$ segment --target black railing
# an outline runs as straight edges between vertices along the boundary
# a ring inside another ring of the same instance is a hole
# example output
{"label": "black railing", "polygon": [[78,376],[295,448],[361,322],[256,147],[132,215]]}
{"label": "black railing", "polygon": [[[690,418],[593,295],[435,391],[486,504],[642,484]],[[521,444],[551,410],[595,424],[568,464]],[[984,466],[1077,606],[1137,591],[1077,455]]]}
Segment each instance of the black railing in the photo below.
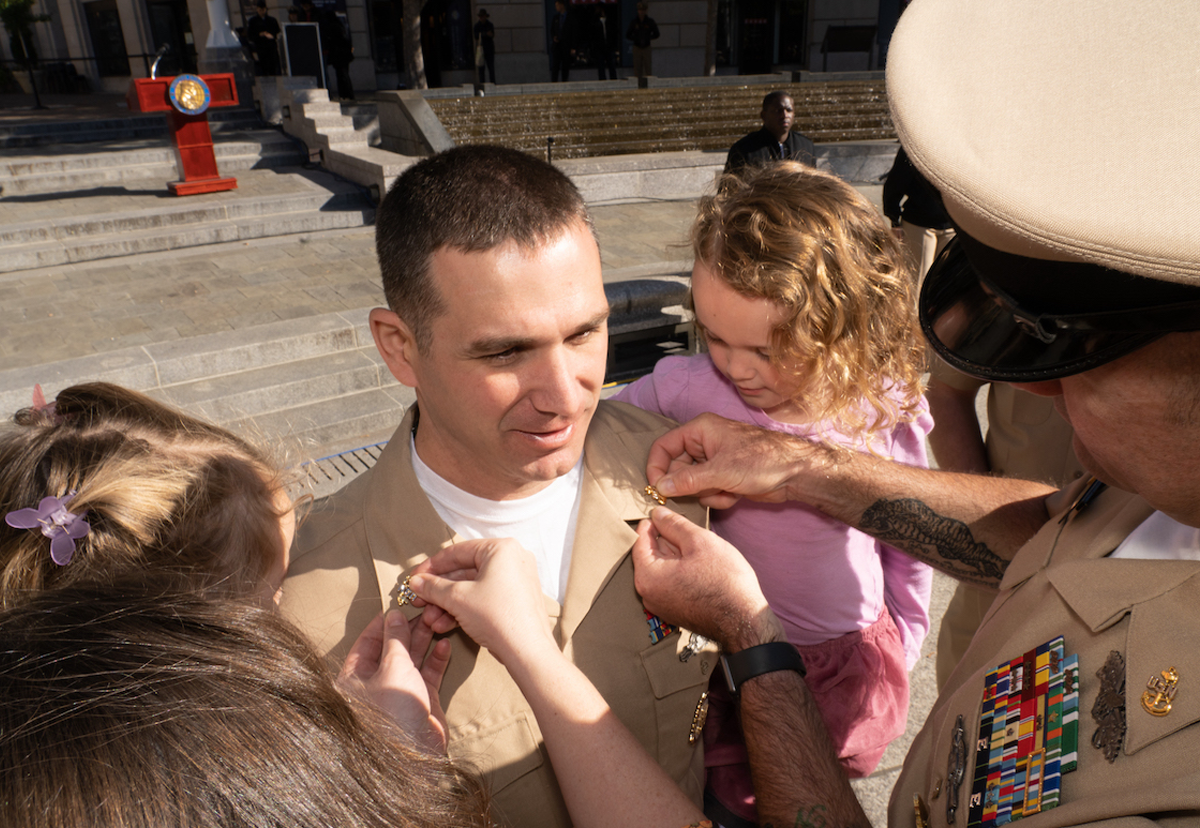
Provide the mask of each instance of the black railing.
{"label": "black railing", "polygon": [[102,57],[96,56],[66,56],[49,59],[39,59],[29,62],[10,59],[0,61],[0,66],[14,73],[28,73],[31,69],[40,74],[45,92],[52,94],[85,93],[91,91],[88,74],[81,74],[76,64],[93,64],[95,76],[132,76],[131,61],[141,59],[145,78],[150,76],[152,62],[157,55],[143,53]]}

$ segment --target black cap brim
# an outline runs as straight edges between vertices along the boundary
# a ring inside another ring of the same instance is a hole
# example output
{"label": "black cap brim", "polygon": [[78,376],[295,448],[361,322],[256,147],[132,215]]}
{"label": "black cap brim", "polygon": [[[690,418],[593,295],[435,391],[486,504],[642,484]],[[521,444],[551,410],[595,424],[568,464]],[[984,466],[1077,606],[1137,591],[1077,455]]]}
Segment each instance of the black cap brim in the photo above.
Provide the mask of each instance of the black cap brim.
{"label": "black cap brim", "polygon": [[[990,381],[1033,382],[1056,379],[1090,370],[1127,354],[1173,330],[1196,330],[1200,325],[1200,305],[1187,310],[1186,305],[1200,298],[1198,289],[1161,283],[1120,274],[1121,288],[1102,283],[1100,274],[1078,272],[1091,266],[1029,259],[1003,254],[1005,266],[1020,271],[1002,287],[992,260],[978,269],[968,255],[968,246],[977,254],[984,246],[960,232],[934,263],[924,281],[919,302],[921,327],[935,352],[950,365],[967,374]],[[1150,284],[1154,292],[1168,291],[1172,295],[1152,297],[1157,301],[1131,308],[1118,293],[1125,293],[1129,280]],[[1068,278],[1045,278],[1050,271],[1069,272]],[[1061,328],[1052,324],[1059,319],[1069,320],[1070,326]],[[1023,298],[1017,299],[1011,283],[1018,283]],[[1088,320],[1102,320],[1098,326],[1087,325]],[[1162,309],[1183,309],[1163,314]],[[1086,284],[1084,292],[1071,293]],[[1073,297],[1079,307],[1071,307]]]}

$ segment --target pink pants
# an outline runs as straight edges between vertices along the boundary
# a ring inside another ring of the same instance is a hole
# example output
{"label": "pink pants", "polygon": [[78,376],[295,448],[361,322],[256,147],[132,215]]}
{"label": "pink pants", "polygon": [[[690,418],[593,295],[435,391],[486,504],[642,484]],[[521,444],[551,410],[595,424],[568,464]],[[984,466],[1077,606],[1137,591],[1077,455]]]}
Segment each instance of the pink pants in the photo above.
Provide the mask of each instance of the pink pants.
{"label": "pink pants", "polygon": [[[909,689],[904,650],[897,627],[885,607],[881,617],[869,627],[820,644],[798,647],[807,671],[805,681],[817,705],[843,768],[851,778],[866,776],[875,768],[888,744],[904,732],[907,720]],[[728,810],[750,821],[757,821],[753,788],[735,701],[730,696],[719,671],[710,685],[710,709],[704,732],[707,787]]]}

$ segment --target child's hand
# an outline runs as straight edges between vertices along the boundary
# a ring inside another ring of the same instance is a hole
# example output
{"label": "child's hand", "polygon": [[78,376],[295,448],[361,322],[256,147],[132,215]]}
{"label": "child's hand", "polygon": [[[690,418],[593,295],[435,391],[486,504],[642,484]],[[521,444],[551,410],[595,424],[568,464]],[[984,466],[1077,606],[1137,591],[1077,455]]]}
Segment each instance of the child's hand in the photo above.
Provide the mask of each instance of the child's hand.
{"label": "child's hand", "polygon": [[444,753],[446,748],[446,724],[438,693],[450,656],[450,642],[441,639],[430,649],[433,632],[419,617],[410,622],[400,611],[394,610],[385,615],[378,615],[360,635],[349,652],[337,681],[344,692],[373,703],[387,713],[419,743],[438,753]]}
{"label": "child's hand", "polygon": [[533,556],[514,539],[483,539],[465,541],[442,549],[414,572],[409,584],[414,593],[427,604],[424,617],[436,633],[446,632],[458,625],[477,643],[487,648],[504,664],[511,667],[513,660],[545,644],[557,648],[550,629],[546,607]]}

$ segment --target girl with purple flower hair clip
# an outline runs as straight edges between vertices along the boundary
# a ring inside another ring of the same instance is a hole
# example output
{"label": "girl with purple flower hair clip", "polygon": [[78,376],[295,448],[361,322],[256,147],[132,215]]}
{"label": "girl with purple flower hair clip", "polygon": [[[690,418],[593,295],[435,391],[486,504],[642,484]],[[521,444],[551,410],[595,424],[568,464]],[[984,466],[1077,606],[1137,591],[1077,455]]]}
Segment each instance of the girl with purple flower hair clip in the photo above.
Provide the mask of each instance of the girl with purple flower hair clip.
{"label": "girl with purple flower hair clip", "polygon": [[191,588],[232,596],[273,597],[281,582],[295,521],[279,465],[264,451],[223,429],[187,415],[136,392],[106,383],[89,383],[66,388],[48,403],[39,386],[34,393],[34,405],[17,412],[8,426],[0,426],[0,515],[0,607],[14,606],[40,590],[89,582],[110,583],[121,577],[143,573],[177,576]]}
{"label": "girl with purple flower hair clip", "polygon": [[37,508],[29,508],[12,511],[6,515],[5,521],[10,527],[27,529],[40,528],[43,535],[51,539],[50,546],[51,559],[61,567],[71,562],[76,546],[75,541],[85,537],[91,528],[85,519],[87,512],[77,515],[67,510],[66,504],[76,495],[74,490],[61,497],[48,496],[42,499]]}

